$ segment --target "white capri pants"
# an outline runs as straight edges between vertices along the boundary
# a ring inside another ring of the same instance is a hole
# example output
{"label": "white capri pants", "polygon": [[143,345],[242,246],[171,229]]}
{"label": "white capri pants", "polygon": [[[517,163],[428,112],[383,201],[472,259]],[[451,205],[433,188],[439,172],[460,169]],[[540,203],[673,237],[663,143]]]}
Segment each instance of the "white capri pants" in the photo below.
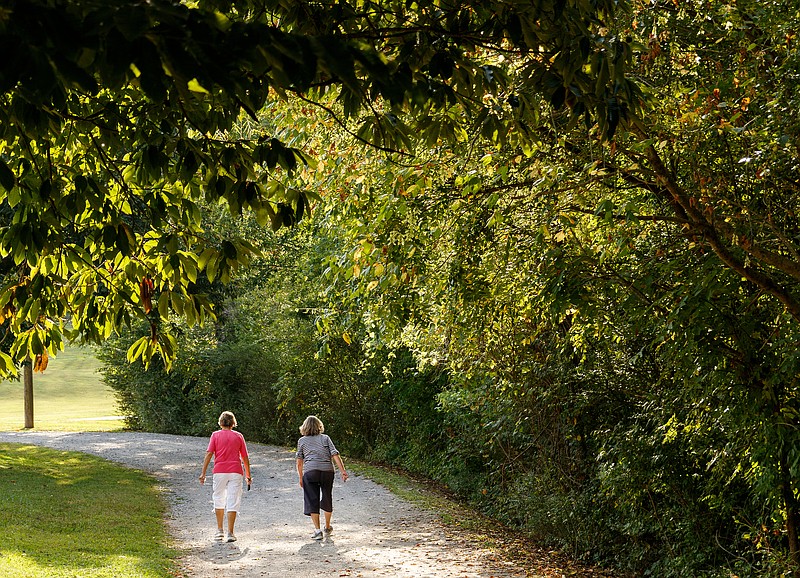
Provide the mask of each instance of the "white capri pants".
{"label": "white capri pants", "polygon": [[243,475],[238,473],[215,473],[213,476],[213,501],[215,509],[224,509],[229,512],[238,512],[241,501],[243,490],[242,483],[243,479]]}

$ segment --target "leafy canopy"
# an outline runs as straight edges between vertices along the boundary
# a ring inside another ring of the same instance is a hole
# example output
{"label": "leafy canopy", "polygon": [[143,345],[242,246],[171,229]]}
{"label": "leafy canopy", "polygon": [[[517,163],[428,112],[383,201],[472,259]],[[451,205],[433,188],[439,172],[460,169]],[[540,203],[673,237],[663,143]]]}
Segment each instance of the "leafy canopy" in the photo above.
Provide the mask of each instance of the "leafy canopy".
{"label": "leafy canopy", "polygon": [[12,371],[13,361],[58,351],[63,335],[90,341],[103,340],[135,317],[145,318],[152,330],[132,346],[128,357],[148,359],[158,352],[169,360],[175,346],[167,319],[174,314],[193,324],[214,315],[197,285],[200,276],[226,281],[255,251],[246,239],[217,239],[201,227],[203,206],[226,203],[232,212],[253,211],[264,226],[291,226],[308,212],[317,195],[287,186],[286,175],[313,159],[260,125],[248,135],[235,134],[234,123],[244,114],[258,124],[259,112],[270,99],[295,97],[320,105],[335,97],[340,122],[357,121],[356,137],[383,149],[411,149],[414,122],[427,139],[453,138],[472,127],[495,140],[530,138],[538,118],[538,101],[570,106],[573,117],[599,122],[607,136],[636,104],[637,90],[622,74],[631,50],[623,39],[608,36],[602,19],[613,15],[617,2],[580,0],[534,2],[350,2],[217,1],[175,2],[33,0],[7,2],[0,11],[0,44],[7,61],[0,74],[0,315],[13,342],[10,355],[0,354],[3,371]]}

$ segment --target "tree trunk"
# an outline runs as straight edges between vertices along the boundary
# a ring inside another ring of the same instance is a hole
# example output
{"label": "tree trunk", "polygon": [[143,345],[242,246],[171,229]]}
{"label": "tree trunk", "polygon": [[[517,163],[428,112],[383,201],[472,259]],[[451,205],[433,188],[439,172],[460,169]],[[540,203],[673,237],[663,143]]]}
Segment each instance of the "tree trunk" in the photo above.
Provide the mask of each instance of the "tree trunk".
{"label": "tree trunk", "polygon": [[782,482],[782,496],[786,511],[786,525],[790,556],[794,566],[793,576],[800,577],[800,541],[798,538],[798,522],[800,522],[800,514],[798,511],[798,501],[795,496],[786,451],[781,451],[780,463]]}
{"label": "tree trunk", "polygon": [[24,374],[24,423],[25,421],[24,428],[29,429],[34,427],[33,385],[33,377],[32,362],[30,360],[23,362]]}

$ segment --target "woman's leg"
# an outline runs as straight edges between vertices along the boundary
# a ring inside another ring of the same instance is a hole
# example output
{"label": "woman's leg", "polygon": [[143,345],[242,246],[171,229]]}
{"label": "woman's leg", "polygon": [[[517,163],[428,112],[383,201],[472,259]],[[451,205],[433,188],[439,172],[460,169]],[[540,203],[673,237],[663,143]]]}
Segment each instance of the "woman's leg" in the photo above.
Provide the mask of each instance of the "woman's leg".
{"label": "woman's leg", "polygon": [[320,474],[323,473],[316,470],[304,471],[303,480],[304,506],[304,514],[310,516],[315,529],[313,539],[321,539],[322,535],[320,528],[320,494],[321,490],[320,483]]}
{"label": "woman's leg", "polygon": [[321,498],[320,507],[324,514],[326,530],[331,528],[332,506],[332,491],[334,479],[334,472],[321,472],[320,481]]}
{"label": "woman's leg", "polygon": [[227,486],[226,504],[228,528],[227,529],[229,542],[235,540],[234,528],[238,510],[240,509],[242,494],[242,481],[243,475],[232,473],[227,475],[228,479]]}
{"label": "woman's leg", "polygon": [[225,497],[226,484],[223,478],[220,474],[213,474],[213,492],[212,496],[214,505],[215,514],[217,525],[217,537],[220,537],[224,530]]}
{"label": "woman's leg", "polygon": [[303,480],[304,510],[304,514],[312,517],[312,521],[315,514],[319,520],[320,502],[320,487],[319,476],[320,472],[316,470],[304,471]]}

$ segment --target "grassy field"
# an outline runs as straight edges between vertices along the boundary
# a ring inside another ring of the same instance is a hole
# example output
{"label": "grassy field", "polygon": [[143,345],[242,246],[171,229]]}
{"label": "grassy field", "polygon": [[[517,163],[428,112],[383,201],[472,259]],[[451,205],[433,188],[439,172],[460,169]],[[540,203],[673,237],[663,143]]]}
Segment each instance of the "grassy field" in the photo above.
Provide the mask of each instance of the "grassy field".
{"label": "grassy field", "polygon": [[[55,358],[51,358],[45,373],[34,373],[34,430],[76,431],[111,431],[121,429],[124,424],[118,412],[112,391],[103,384],[97,369],[100,365],[89,348],[69,347]],[[0,431],[10,431],[23,429],[24,423],[23,387],[22,381],[2,381],[0,385]]]}
{"label": "grassy field", "polygon": [[[140,472],[88,455],[17,444],[0,444],[0,531],[4,539],[0,558],[0,575],[23,578],[167,578],[175,576],[175,551],[171,549],[164,517],[166,504],[155,480]],[[45,373],[34,373],[34,429],[65,431],[109,431],[123,428],[112,391],[103,384],[97,371],[99,364],[88,348],[72,347],[51,360]],[[24,423],[23,386],[21,381],[0,381],[0,431],[22,430]]]}
{"label": "grassy field", "polygon": [[0,576],[23,578],[168,578],[176,575],[174,569],[175,551],[169,547],[170,541],[164,519],[166,504],[154,480],[141,472],[113,464],[93,456],[25,445],[0,443],[0,531],[4,539],[0,558]]}

